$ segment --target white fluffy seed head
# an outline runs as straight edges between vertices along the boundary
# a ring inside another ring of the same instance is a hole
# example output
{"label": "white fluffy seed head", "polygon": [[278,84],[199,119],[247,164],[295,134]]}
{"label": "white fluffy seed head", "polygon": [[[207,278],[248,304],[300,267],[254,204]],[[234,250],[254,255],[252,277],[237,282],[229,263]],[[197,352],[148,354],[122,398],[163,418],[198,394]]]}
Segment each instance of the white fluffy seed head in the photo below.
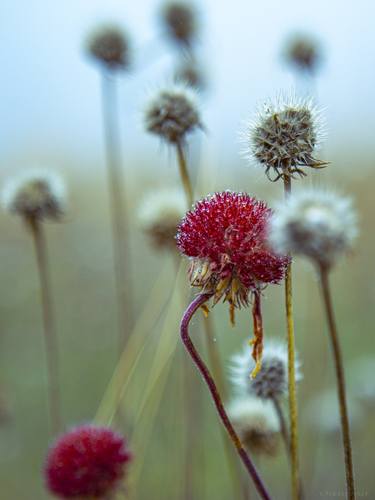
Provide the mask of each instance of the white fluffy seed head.
{"label": "white fluffy seed head", "polygon": [[28,170],[13,177],[5,184],[2,194],[2,202],[4,209],[11,213],[19,215],[28,219],[41,220],[45,219],[60,220],[66,211],[66,190],[64,182],[59,175],[48,170]]}
{"label": "white fluffy seed head", "polygon": [[332,192],[315,189],[311,189],[298,192],[290,196],[287,201],[282,202],[277,206],[270,223],[269,240],[275,251],[285,254],[289,252],[303,255],[309,258],[315,263],[326,268],[330,268],[340,256],[351,250],[358,233],[356,212],[353,208],[351,198],[340,196]]}
{"label": "white fluffy seed head", "polygon": [[[251,378],[250,375],[256,365],[251,355],[251,350],[247,342],[241,352],[234,355],[231,359],[230,372],[230,376],[235,392],[240,396],[250,395],[263,399],[279,399],[287,394],[288,386],[288,353],[285,343],[274,339],[266,343],[263,351],[262,366],[259,372],[255,378]],[[296,380],[299,381],[302,377],[298,357],[296,357],[295,365],[296,375]]]}
{"label": "white fluffy seed head", "polygon": [[273,181],[285,176],[293,176],[293,174],[306,175],[303,168],[307,167],[316,168],[323,167],[326,163],[315,158],[315,154],[324,136],[324,126],[321,114],[314,105],[311,99],[305,99],[299,98],[292,94],[286,97],[281,94],[276,100],[264,103],[258,110],[255,119],[247,124],[245,131],[241,134],[244,147],[243,152],[245,157],[251,161],[264,167],[267,175]]}
{"label": "white fluffy seed head", "polygon": [[238,398],[232,401],[228,408],[228,415],[245,446],[253,453],[273,456],[277,454],[279,446],[280,428],[277,416],[271,403],[250,397]]}
{"label": "white fluffy seed head", "polygon": [[138,209],[138,222],[143,231],[147,234],[152,245],[157,249],[176,250],[176,243],[175,238],[177,231],[177,227],[186,211],[186,202],[183,190],[176,188],[169,189],[165,188],[152,192],[145,196]]}
{"label": "white fluffy seed head", "polygon": [[196,96],[193,90],[183,85],[175,85],[160,90],[152,97],[147,104],[144,113],[144,121],[146,130],[151,133],[155,134],[170,143],[176,143],[183,142],[188,134],[197,129],[202,127]]}

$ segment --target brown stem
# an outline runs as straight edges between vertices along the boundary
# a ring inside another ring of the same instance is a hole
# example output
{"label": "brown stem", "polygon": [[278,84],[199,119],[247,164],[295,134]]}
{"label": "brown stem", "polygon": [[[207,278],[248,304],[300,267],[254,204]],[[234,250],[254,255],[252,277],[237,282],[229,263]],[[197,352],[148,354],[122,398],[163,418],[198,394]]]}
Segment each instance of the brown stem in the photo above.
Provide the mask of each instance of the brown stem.
{"label": "brown stem", "polygon": [[53,435],[57,434],[61,428],[60,401],[59,372],[59,367],[58,344],[55,328],[49,270],[46,243],[42,225],[34,218],[27,221],[33,237],[34,244],[39,276],[42,306],[44,337],[46,355],[49,415],[51,430]]}
{"label": "brown stem", "polygon": [[323,300],[329,331],[330,338],[334,361],[337,386],[337,390],[339,405],[344,452],[346,476],[347,496],[348,500],[355,500],[355,490],[351,442],[349,421],[346,397],[345,380],[343,363],[340,344],[333,307],[329,281],[329,272],[325,267],[320,267],[320,280]]}
{"label": "brown stem", "polygon": [[186,197],[189,210],[192,205],[194,200],[193,195],[193,190],[191,180],[188,172],[185,155],[184,149],[182,144],[179,140],[176,144],[178,163],[180,175],[181,180]]}
{"label": "brown stem", "polygon": [[212,295],[210,294],[200,294],[193,300],[186,310],[182,319],[180,327],[181,338],[188,352],[204,379],[208,387],[214,402],[220,418],[244,465],[249,475],[252,479],[259,494],[264,500],[270,500],[270,497],[252,461],[243,446],[224,408],[221,398],[214,381],[207,367],[197,351],[189,336],[189,325],[193,315]]}
{"label": "brown stem", "polygon": [[124,199],[124,181],[123,177],[119,131],[117,120],[117,105],[116,82],[113,74],[103,72],[102,79],[102,102],[107,158],[107,170],[112,230],[112,244],[117,304],[118,325],[119,333],[118,344],[119,352],[121,352],[127,340],[132,323],[131,287],[129,270],[130,266],[128,243],[128,232],[126,210]]}
{"label": "brown stem", "polygon": [[[289,404],[290,426],[290,447],[292,490],[292,500],[298,500],[302,497],[299,488],[300,483],[299,476],[298,437],[298,419],[297,396],[295,368],[295,340],[292,295],[292,266],[290,262],[287,267],[285,278],[285,302],[287,326],[288,352],[288,382]],[[284,188],[285,196],[288,197],[291,192],[291,179],[289,175],[284,175]]]}

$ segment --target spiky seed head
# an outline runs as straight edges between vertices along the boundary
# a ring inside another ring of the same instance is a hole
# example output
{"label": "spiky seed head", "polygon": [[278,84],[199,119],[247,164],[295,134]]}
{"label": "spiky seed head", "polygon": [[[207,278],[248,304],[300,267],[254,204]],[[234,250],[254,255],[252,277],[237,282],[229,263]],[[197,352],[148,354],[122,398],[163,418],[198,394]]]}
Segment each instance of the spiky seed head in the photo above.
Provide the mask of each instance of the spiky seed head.
{"label": "spiky seed head", "polygon": [[57,221],[61,219],[66,210],[66,191],[64,183],[58,174],[48,170],[40,170],[28,170],[13,177],[4,186],[2,194],[2,203],[4,208],[9,212],[23,217],[30,220],[40,220],[49,219]]}
{"label": "spiky seed head", "polygon": [[175,42],[187,46],[191,45],[197,33],[197,23],[196,14],[192,6],[185,2],[179,1],[170,1],[163,6],[162,13],[162,20],[170,37]]}
{"label": "spiky seed head", "polygon": [[[255,362],[251,356],[251,352],[248,343],[245,344],[243,349],[232,357],[230,368],[230,376],[234,389],[239,396],[244,397],[248,395],[264,399],[279,399],[286,395],[288,391],[288,355],[287,348],[284,342],[274,339],[265,343],[261,368],[256,377],[251,379],[250,375],[255,367]],[[298,358],[296,357],[295,365],[296,379],[298,382],[301,378],[300,365]]]}
{"label": "spiky seed head", "polygon": [[356,212],[353,208],[351,199],[328,191],[316,189],[308,189],[296,193],[290,196],[288,200],[279,204],[271,220],[269,236],[270,242],[275,251],[283,253],[288,252],[304,255],[312,260],[316,264],[325,268],[329,268],[336,262],[338,258],[352,249],[354,241],[358,233]]}
{"label": "spiky seed head", "polygon": [[170,143],[176,143],[183,142],[188,134],[197,129],[202,127],[201,121],[195,96],[192,90],[182,86],[172,86],[172,87],[160,90],[157,94],[150,99],[146,107],[144,115],[145,127],[148,132],[155,134]]}
{"label": "spiky seed head", "polygon": [[244,155],[251,160],[265,168],[266,174],[270,180],[275,181],[286,176],[290,177],[294,174],[305,175],[303,167],[318,168],[324,167],[327,163],[315,158],[315,153],[324,135],[324,129],[321,114],[314,106],[311,100],[303,99],[293,96],[286,98],[281,96],[275,101],[266,103],[258,110],[255,120],[249,123],[241,137],[244,144]]}
{"label": "spiky seed head", "polygon": [[124,477],[126,466],[132,457],[122,436],[114,432],[109,428],[92,425],[82,425],[66,433],[57,439],[48,452],[45,467],[45,477],[47,486],[50,492],[61,498],[77,498],[90,500],[94,498],[109,498],[114,492],[120,481]]}
{"label": "spiky seed head", "polygon": [[186,203],[184,194],[182,190],[177,188],[173,189],[164,188],[157,191],[153,191],[145,197],[140,206],[138,212],[138,223],[149,238],[152,245],[158,249],[163,250],[176,251],[176,246],[175,235],[179,224],[186,210]]}
{"label": "spiky seed head", "polygon": [[319,43],[312,37],[306,34],[293,36],[293,38],[288,41],[285,50],[285,58],[288,63],[296,67],[297,69],[311,73],[314,73],[321,61],[321,53]]}
{"label": "spiky seed head", "polygon": [[228,406],[228,415],[245,446],[253,453],[260,455],[271,456],[275,456],[279,450],[280,432],[280,428],[276,413],[272,405],[268,402],[251,397],[237,398]]}
{"label": "spiky seed head", "polygon": [[197,63],[190,59],[187,59],[178,67],[175,73],[175,77],[176,83],[182,82],[182,83],[187,85],[187,86],[200,91],[204,90],[206,86],[205,75],[203,74],[203,70]]}
{"label": "spiky seed head", "polygon": [[179,227],[177,235],[177,245],[181,253],[190,258],[191,262],[189,274],[192,286],[200,287],[204,292],[214,294],[214,304],[223,298],[233,307],[247,306],[249,293],[271,283],[277,284],[283,279],[288,259],[275,254],[268,247],[266,233],[271,212],[265,203],[249,196],[248,194],[226,191],[210,195],[196,203],[193,209],[185,215]]}
{"label": "spiky seed head", "polygon": [[99,27],[89,35],[86,44],[87,53],[96,61],[111,70],[120,69],[124,70],[129,68],[130,62],[130,51],[128,38],[125,34],[119,27],[112,25]]}

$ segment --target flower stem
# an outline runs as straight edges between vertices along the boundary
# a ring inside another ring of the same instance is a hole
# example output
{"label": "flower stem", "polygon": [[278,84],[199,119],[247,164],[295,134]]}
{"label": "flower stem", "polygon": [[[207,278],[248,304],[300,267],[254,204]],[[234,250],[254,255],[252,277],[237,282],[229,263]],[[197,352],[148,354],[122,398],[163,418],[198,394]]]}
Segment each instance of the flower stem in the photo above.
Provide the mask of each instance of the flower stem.
{"label": "flower stem", "polygon": [[102,103],[107,156],[107,170],[112,230],[112,241],[117,304],[118,326],[119,331],[118,338],[118,348],[121,353],[129,335],[129,330],[132,324],[131,289],[129,251],[127,243],[128,239],[128,230],[123,186],[124,182],[123,178],[119,132],[117,120],[117,105],[116,82],[113,74],[104,71],[102,75]]}
{"label": "flower stem", "polygon": [[53,310],[52,297],[46,243],[42,225],[33,217],[27,221],[33,237],[34,244],[39,276],[42,306],[44,337],[45,349],[46,353],[47,371],[48,399],[50,424],[52,434],[55,435],[60,431],[61,426],[60,403],[59,372],[59,364],[58,347]]}
{"label": "flower stem", "polygon": [[355,490],[351,442],[349,421],[346,397],[345,381],[344,370],[340,345],[336,323],[333,307],[329,281],[328,270],[321,266],[319,275],[321,286],[323,301],[329,330],[331,345],[333,353],[336,374],[337,390],[339,405],[344,451],[346,475],[347,497],[350,500],[355,500]]}
{"label": "flower stem", "polygon": [[[289,403],[290,425],[290,449],[292,489],[292,499],[297,500],[301,498],[299,487],[299,469],[298,446],[298,420],[297,397],[296,387],[295,364],[295,340],[292,295],[292,266],[290,262],[287,267],[285,278],[285,300],[287,327],[288,353],[288,381]],[[291,192],[291,178],[287,174],[284,178],[284,192],[287,198]]]}
{"label": "flower stem", "polygon": [[285,446],[288,459],[289,461],[290,459],[290,445],[288,432],[286,420],[279,399],[276,397],[272,397],[272,403],[273,405],[279,421],[281,435]]}
{"label": "flower stem", "polygon": [[191,180],[188,172],[185,154],[183,146],[181,142],[177,142],[176,145],[177,154],[180,176],[183,187],[188,205],[189,210],[192,205],[194,200],[193,195],[193,190]]}
{"label": "flower stem", "polygon": [[214,402],[220,418],[242,461],[248,473],[252,479],[259,494],[265,500],[270,500],[270,497],[252,461],[243,446],[224,408],[221,397],[209,370],[200,356],[190,338],[189,333],[189,325],[192,318],[195,313],[212,295],[203,293],[197,296],[191,303],[186,310],[182,319],[180,327],[181,338],[188,352],[204,379],[208,387]]}

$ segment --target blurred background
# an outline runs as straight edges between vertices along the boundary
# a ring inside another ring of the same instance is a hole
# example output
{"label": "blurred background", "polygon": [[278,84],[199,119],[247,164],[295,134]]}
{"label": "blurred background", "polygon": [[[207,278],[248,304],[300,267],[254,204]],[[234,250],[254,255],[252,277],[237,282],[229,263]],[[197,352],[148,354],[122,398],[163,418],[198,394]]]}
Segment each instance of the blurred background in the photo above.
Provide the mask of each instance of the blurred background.
{"label": "blurred background", "polygon": [[[155,252],[137,223],[137,207],[149,191],[179,183],[174,153],[144,131],[141,113],[151,91],[172,81],[180,53],[166,35],[160,14],[163,3],[157,0],[125,1],[103,0],[52,2],[45,0],[2,0],[0,7],[1,64],[0,182],[24,169],[36,166],[51,168],[65,177],[69,192],[69,210],[63,224],[48,224],[47,233],[60,350],[63,416],[66,427],[98,417],[104,423],[111,423],[128,435],[135,456],[128,498],[181,498],[186,442],[181,368],[184,356],[178,337],[178,324],[188,292],[183,267],[176,284],[176,259],[167,252]],[[332,164],[322,172],[312,172],[300,184],[328,186],[352,195],[360,215],[360,236],[355,253],[338,267],[333,277],[334,297],[345,359],[353,420],[354,459],[359,494],[375,499],[375,479],[373,473],[375,387],[373,383],[374,347],[372,335],[375,286],[373,221],[375,101],[373,97],[375,51],[374,8],[370,0],[353,2],[243,1],[220,2],[209,0],[190,4],[197,12],[199,27],[194,49],[205,83],[197,92],[206,131],[192,140],[188,158],[200,196],[214,190],[231,189],[246,191],[273,204],[282,195],[281,185],[269,183],[262,170],[251,166],[240,156],[239,132],[260,103],[281,91],[312,94],[327,122],[327,136],[320,154]],[[48,498],[43,486],[42,466],[49,441],[45,395],[45,367],[38,279],[31,239],[20,220],[2,212],[0,216],[1,233],[0,358],[0,498],[23,500]],[[126,197],[130,226],[131,277],[137,339],[119,364],[127,376],[118,380],[119,387],[127,380],[118,416],[112,420],[111,381],[116,365],[116,312],[99,70],[85,55],[85,41],[91,29],[111,21],[125,30],[131,43],[131,69],[118,77],[119,111]],[[326,393],[335,389],[328,342],[314,273],[306,263],[297,262],[295,270],[295,301],[297,344],[305,376],[299,387],[301,427],[301,463],[308,499],[344,495],[344,469],[334,401],[330,407]],[[201,381],[192,368],[191,375],[195,385],[196,424],[192,432],[192,499],[199,500],[236,498],[228,474],[217,417]],[[217,305],[212,313],[216,343],[225,366],[250,333],[249,311],[240,311],[235,329],[230,328],[226,306]],[[288,463],[282,452],[276,457],[256,460],[276,500],[289,499]],[[301,35],[313,38],[319,49],[319,63],[311,74],[289,65],[285,55],[290,40]],[[267,290],[264,311],[266,335],[283,338],[285,333],[282,286]],[[201,345],[201,320],[195,319],[194,336]],[[365,386],[366,398],[360,398]]]}

